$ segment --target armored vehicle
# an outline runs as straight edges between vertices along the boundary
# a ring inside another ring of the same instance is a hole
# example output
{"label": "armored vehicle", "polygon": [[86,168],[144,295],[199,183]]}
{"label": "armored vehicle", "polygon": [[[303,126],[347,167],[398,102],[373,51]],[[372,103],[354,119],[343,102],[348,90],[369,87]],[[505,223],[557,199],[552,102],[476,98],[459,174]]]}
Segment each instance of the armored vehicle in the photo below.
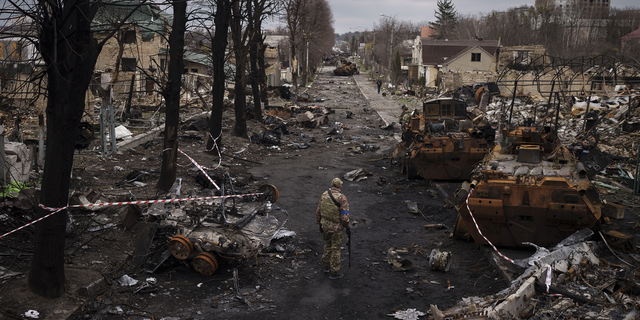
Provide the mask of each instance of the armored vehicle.
{"label": "armored vehicle", "polygon": [[393,152],[393,157],[404,159],[403,171],[410,180],[419,177],[426,179],[449,180],[464,180],[468,179],[474,167],[488,152],[493,142],[494,132],[490,125],[485,123],[481,126],[476,124],[483,124],[483,113],[476,108],[477,114],[467,112],[467,104],[462,100],[454,98],[439,98],[424,101],[422,114],[414,114],[403,130],[402,141]]}
{"label": "armored vehicle", "polygon": [[453,236],[460,238],[471,236],[477,244],[487,244],[482,234],[495,245],[512,247],[525,246],[527,242],[542,246],[553,246],[578,230],[592,228],[600,218],[603,205],[596,190],[590,182],[583,164],[579,162],[570,150],[558,144],[557,136],[552,127],[517,127],[502,130],[503,143],[495,146],[492,150],[474,170],[470,183],[465,183],[456,192],[456,201],[458,216]]}
{"label": "armored vehicle", "polygon": [[[280,237],[284,223],[279,222],[274,215],[269,215],[273,204],[278,198],[278,189],[271,185],[264,185],[259,188],[257,199],[249,197],[201,200],[194,201],[190,204],[184,205],[172,203],[154,203],[149,210],[153,216],[162,216],[159,228],[164,229],[166,234],[173,234],[168,243],[168,252],[178,260],[190,260],[196,271],[207,276],[211,275],[218,269],[218,259],[222,258],[235,261],[242,261],[248,258],[256,258],[259,253],[270,245],[271,240]],[[225,206],[225,202],[233,202],[233,206]],[[236,200],[248,200],[236,205]]]}

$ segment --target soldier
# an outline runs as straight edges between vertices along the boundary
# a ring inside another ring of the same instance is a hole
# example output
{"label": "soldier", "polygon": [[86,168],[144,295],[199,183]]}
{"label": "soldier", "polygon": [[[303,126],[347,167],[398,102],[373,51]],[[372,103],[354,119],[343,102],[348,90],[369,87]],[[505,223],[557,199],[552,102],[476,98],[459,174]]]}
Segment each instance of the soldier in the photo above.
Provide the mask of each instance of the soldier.
{"label": "soldier", "polygon": [[350,234],[349,217],[349,205],[346,196],[342,194],[341,189],[343,182],[338,178],[334,178],[331,183],[331,188],[323,193],[317,207],[316,214],[316,220],[320,228],[325,244],[322,259],[325,273],[331,273],[329,278],[333,280],[342,278],[343,274],[339,273],[340,267],[340,250],[344,236],[342,231],[345,227],[347,234]]}
{"label": "soldier", "polygon": [[409,122],[411,118],[411,113],[409,110],[409,108],[404,105],[402,105],[402,112],[400,116],[399,117],[399,122],[401,126],[403,132],[406,126]]}
{"label": "soldier", "polygon": [[379,78],[376,82],[378,94],[380,93],[380,91],[382,84],[382,82]]}

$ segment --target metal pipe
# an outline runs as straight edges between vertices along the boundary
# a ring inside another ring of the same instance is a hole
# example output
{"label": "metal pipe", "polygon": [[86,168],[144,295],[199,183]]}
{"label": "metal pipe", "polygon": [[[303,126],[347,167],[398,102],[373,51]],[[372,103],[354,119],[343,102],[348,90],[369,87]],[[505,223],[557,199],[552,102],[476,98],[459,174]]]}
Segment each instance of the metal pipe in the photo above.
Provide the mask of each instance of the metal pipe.
{"label": "metal pipe", "polygon": [[509,118],[508,125],[511,126],[512,117],[514,104],[517,90],[518,81],[516,80],[514,83],[514,88],[513,93],[512,100],[509,113]]}
{"label": "metal pipe", "polygon": [[[555,85],[555,78],[552,82],[552,85],[549,97],[548,102],[546,107],[545,116],[548,115],[549,107],[551,105],[551,101],[553,97],[553,92]],[[544,121],[542,121],[543,126],[544,128]],[[535,115],[534,117],[534,124],[535,122]]]}
{"label": "metal pipe", "polygon": [[586,116],[589,111],[590,104],[591,98],[591,96],[588,96],[587,105],[584,116],[583,128],[582,132],[583,131],[586,129],[586,125],[587,121]]}
{"label": "metal pipe", "polygon": [[560,108],[560,102],[559,93],[556,93],[557,105],[556,115],[555,120],[555,124],[554,126],[557,133],[558,127],[559,114]]}
{"label": "metal pipe", "polygon": [[116,138],[115,129],[115,125],[114,108],[112,104],[109,104],[108,108],[109,116],[109,126],[110,132],[111,148],[110,153],[114,155],[117,151]]}
{"label": "metal pipe", "polygon": [[580,176],[584,176],[587,173],[583,163],[581,162],[577,162],[575,166],[575,168]]}
{"label": "metal pipe", "polygon": [[634,179],[634,195],[640,195],[640,145],[639,143],[637,157],[636,169],[636,173]]}

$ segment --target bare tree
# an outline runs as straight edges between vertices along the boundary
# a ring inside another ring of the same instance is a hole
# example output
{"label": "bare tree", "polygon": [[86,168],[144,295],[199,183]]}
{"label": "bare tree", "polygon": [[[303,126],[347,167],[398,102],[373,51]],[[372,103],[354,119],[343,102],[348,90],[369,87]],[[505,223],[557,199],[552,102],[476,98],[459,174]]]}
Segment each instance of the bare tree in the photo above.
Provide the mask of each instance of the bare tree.
{"label": "bare tree", "polygon": [[214,18],[215,29],[215,33],[212,38],[211,49],[213,72],[212,99],[212,111],[210,121],[210,137],[207,143],[207,149],[212,150],[214,142],[213,139],[218,138],[217,143],[219,148],[223,147],[222,138],[222,118],[224,95],[226,78],[225,67],[225,52],[228,45],[228,32],[230,24],[231,10],[232,4],[235,0],[216,0],[216,10]]}
{"label": "bare tree", "polygon": [[173,8],[173,18],[172,29],[169,38],[169,51],[168,80],[162,92],[166,102],[166,118],[164,134],[164,149],[161,170],[159,180],[156,186],[159,190],[168,191],[174,182],[176,178],[178,146],[178,135],[180,104],[180,94],[182,83],[182,73],[184,66],[183,58],[184,52],[184,37],[187,21],[186,7],[187,9],[187,0],[172,0],[171,4]]}
{"label": "bare tree", "polygon": [[237,0],[232,3],[231,14],[231,35],[235,61],[235,84],[234,88],[235,94],[235,118],[234,135],[240,137],[248,137],[246,123],[246,80],[245,73],[247,69],[248,39],[251,32],[247,24],[247,16],[252,15],[252,9],[250,0]]}
{"label": "bare tree", "polygon": [[38,208],[37,216],[41,217],[56,212],[45,220],[35,224],[34,247],[28,282],[30,289],[38,295],[52,298],[59,297],[64,291],[65,278],[63,257],[66,223],[67,219],[66,210],[58,210],[52,208],[64,208],[67,203],[71,172],[73,164],[74,144],[68,142],[76,140],[79,125],[83,113],[85,94],[89,84],[97,58],[106,41],[114,35],[122,24],[117,26],[104,38],[98,41],[91,30],[91,24],[102,2],[74,0],[46,1],[32,1],[10,2],[10,6],[25,19],[32,21],[38,31],[36,36],[25,36],[38,50],[44,66],[42,75],[46,76],[46,91],[47,95],[46,118],[47,135],[45,161],[39,202],[43,205]]}
{"label": "bare tree", "polygon": [[299,60],[304,62],[303,77],[302,82],[306,85],[310,77],[309,73],[313,73],[314,66],[320,63],[322,56],[326,53],[330,51],[335,41],[335,36],[333,26],[333,16],[329,5],[326,0],[308,0],[305,4],[305,9],[306,13],[302,15],[299,27],[303,36],[297,38],[297,46],[305,50],[298,50]]}
{"label": "bare tree", "polygon": [[271,0],[251,0],[251,5],[253,9],[249,18],[250,27],[251,31],[249,47],[250,61],[250,69],[251,73],[250,80],[252,90],[254,105],[254,115],[256,119],[261,119],[262,111],[261,102],[267,103],[266,88],[266,78],[264,61],[264,55],[266,48],[264,44],[264,37],[262,33],[262,24],[264,20],[276,14],[279,9],[278,2]]}
{"label": "bare tree", "polygon": [[[297,90],[298,84],[298,77],[297,70],[293,70],[293,62],[297,55],[297,49],[299,41],[300,26],[302,21],[307,13],[306,8],[306,4],[308,0],[284,0],[283,9],[284,7],[284,19],[285,21],[289,39],[292,73],[292,82],[294,90]],[[299,66],[296,62],[296,68]]]}

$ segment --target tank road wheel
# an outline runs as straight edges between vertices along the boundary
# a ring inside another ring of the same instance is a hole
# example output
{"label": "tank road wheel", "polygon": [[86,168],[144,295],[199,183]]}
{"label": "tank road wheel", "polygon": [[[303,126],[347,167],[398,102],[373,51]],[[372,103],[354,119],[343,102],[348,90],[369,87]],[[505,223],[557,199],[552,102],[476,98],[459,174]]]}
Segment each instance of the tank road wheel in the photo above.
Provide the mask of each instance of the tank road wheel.
{"label": "tank road wheel", "polygon": [[278,200],[279,194],[278,190],[275,186],[271,185],[263,185],[259,187],[258,192],[263,194],[258,196],[258,200],[262,202],[269,201],[272,203],[274,203]]}
{"label": "tank road wheel", "polygon": [[201,274],[207,276],[211,276],[218,269],[218,264],[216,258],[211,254],[207,252],[202,252],[197,255],[194,259],[192,263],[195,270]]}
{"label": "tank road wheel", "polygon": [[168,248],[171,254],[176,258],[180,260],[184,260],[187,259],[193,250],[193,245],[190,240],[182,235],[178,235],[169,240]]}

